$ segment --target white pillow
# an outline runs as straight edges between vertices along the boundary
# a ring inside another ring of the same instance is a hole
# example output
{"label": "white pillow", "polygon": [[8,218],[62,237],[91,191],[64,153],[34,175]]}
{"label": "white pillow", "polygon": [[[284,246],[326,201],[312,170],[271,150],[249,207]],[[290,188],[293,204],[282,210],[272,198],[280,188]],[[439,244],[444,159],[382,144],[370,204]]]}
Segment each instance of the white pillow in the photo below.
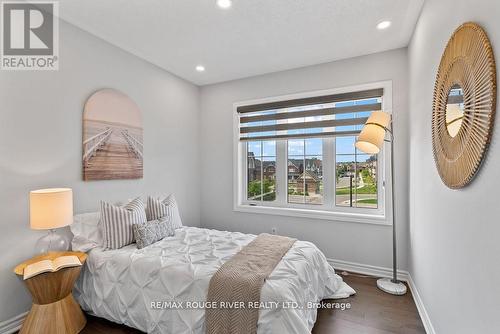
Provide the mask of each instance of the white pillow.
{"label": "white pillow", "polygon": [[101,231],[99,227],[100,217],[100,212],[94,212],[88,213],[78,214],[74,216],[73,222],[70,226],[71,231],[74,236],[72,242],[72,250],[77,251],[86,252],[94,248],[102,246],[102,235]]}
{"label": "white pillow", "polygon": [[148,196],[146,210],[146,214],[148,221],[160,219],[168,216],[174,229],[181,228],[183,225],[180,216],[177,203],[173,194],[172,194],[163,199],[155,198],[151,196]]}

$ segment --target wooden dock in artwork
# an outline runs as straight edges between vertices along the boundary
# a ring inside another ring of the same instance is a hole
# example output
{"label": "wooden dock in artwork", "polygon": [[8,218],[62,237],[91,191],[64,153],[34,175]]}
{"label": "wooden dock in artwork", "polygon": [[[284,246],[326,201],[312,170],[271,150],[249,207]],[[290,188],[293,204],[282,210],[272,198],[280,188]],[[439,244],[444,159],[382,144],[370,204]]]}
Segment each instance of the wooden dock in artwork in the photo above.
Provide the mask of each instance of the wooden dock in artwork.
{"label": "wooden dock in artwork", "polygon": [[132,179],[143,178],[143,172],[142,143],[123,129],[117,129],[107,128],[98,134],[88,139],[84,143],[84,154],[83,158],[84,180]]}

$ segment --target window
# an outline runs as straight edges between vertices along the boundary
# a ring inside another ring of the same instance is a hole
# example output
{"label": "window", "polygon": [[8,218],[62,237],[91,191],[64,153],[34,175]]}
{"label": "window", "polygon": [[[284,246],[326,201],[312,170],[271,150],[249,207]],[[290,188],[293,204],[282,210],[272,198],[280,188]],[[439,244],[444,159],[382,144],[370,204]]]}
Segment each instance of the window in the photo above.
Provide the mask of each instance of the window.
{"label": "window", "polygon": [[355,137],[336,138],[336,149],[335,162],[336,178],[335,201],[337,206],[365,208],[378,208],[378,203],[377,159],[377,155],[368,155],[362,153],[354,147]]}
{"label": "window", "polygon": [[259,212],[330,219],[338,219],[366,222],[385,223],[387,198],[390,194],[384,185],[385,172],[385,149],[376,155],[368,155],[356,149],[354,145],[356,138],[372,111],[390,109],[391,84],[386,82],[375,85],[365,85],[366,89],[322,92],[315,94],[299,95],[294,98],[236,104],[235,127],[238,136],[235,140],[235,209],[250,212]]}
{"label": "window", "polygon": [[323,204],[323,181],[322,172],[323,166],[322,159],[322,140],[317,138],[311,139],[287,140],[288,158],[287,166],[288,194],[288,203],[297,203],[318,205]]}
{"label": "window", "polygon": [[247,144],[247,199],[253,201],[274,201],[276,198],[276,141],[249,141]]}

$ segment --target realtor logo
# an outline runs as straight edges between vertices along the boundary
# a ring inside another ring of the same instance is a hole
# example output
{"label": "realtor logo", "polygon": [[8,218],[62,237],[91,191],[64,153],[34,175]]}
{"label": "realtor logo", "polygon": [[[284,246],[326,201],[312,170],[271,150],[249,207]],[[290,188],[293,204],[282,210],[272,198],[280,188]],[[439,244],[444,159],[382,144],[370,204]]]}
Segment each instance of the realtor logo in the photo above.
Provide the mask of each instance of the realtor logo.
{"label": "realtor logo", "polygon": [[1,54],[0,68],[3,70],[58,70],[58,2],[47,2],[5,1],[1,3]]}

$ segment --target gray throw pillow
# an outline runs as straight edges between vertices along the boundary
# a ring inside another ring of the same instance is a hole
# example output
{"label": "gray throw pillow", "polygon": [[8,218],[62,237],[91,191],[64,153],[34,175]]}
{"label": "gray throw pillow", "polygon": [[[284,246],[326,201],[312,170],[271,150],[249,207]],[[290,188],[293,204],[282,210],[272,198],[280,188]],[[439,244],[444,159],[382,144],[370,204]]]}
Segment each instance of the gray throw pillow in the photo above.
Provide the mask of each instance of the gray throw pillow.
{"label": "gray throw pillow", "polygon": [[173,228],[170,217],[160,218],[160,219],[137,224],[133,224],[134,235],[136,240],[137,248],[140,249],[159,241],[168,236],[171,236],[175,234],[174,228]]}

